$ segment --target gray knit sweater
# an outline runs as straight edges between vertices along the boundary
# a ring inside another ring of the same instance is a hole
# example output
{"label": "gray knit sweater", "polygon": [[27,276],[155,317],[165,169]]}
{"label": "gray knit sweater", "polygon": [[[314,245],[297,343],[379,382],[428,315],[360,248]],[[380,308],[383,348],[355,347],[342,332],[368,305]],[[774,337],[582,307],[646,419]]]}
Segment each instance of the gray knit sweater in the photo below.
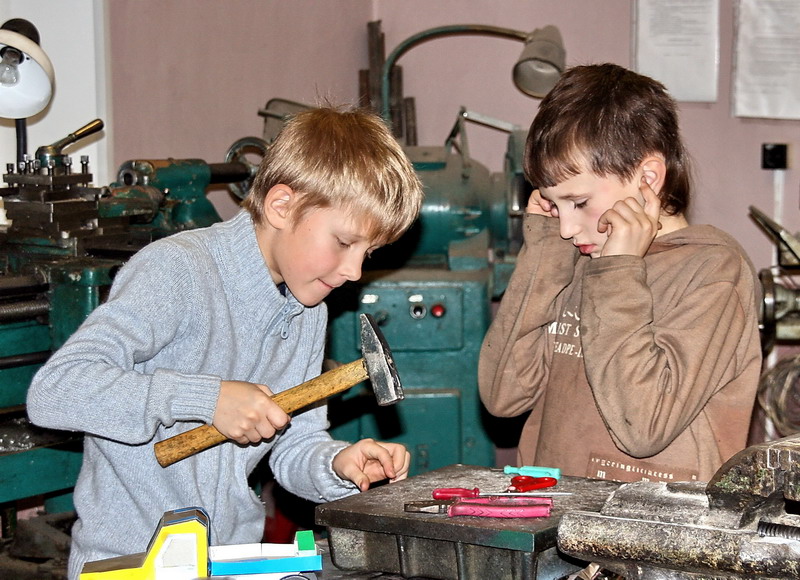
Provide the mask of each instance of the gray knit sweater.
{"label": "gray knit sweater", "polygon": [[258,445],[242,446],[229,441],[163,469],[156,461],[152,444],[212,420],[222,379],[263,383],[276,393],[306,381],[321,372],[327,314],[325,304],[306,309],[287,291],[285,297],[274,284],[258,247],[251,217],[244,210],[231,219],[207,228],[184,232],[153,243],[141,250],[118,272],[108,300],[92,312],[83,325],[35,376],[28,394],[28,413],[33,423],[50,428],[86,432],[83,465],[73,497],[79,518],[73,529],[69,577],[76,580],[84,562],[144,551],[164,510],[201,505],[211,514],[211,545],[258,542],[262,535],[266,510],[248,485],[247,477],[270,450],[269,462],[278,482],[297,495],[313,501],[333,500],[356,492],[355,486],[338,478],[331,469],[332,457],[346,445],[329,437],[325,405],[297,414],[280,436]]}

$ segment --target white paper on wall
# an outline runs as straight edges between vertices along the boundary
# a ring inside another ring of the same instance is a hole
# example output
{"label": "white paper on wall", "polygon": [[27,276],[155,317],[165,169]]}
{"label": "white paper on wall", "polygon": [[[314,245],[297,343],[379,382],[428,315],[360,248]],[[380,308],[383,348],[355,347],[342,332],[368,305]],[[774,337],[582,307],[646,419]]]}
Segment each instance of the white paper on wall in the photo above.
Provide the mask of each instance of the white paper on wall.
{"label": "white paper on wall", "polygon": [[717,100],[717,93],[719,62],[719,0],[637,0],[634,6],[634,61],[636,70],[663,83],[675,99],[681,101],[712,102]]}
{"label": "white paper on wall", "polygon": [[738,5],[737,30],[735,44],[734,97],[734,116],[784,119],[800,119],[800,3],[796,0],[740,0]]}

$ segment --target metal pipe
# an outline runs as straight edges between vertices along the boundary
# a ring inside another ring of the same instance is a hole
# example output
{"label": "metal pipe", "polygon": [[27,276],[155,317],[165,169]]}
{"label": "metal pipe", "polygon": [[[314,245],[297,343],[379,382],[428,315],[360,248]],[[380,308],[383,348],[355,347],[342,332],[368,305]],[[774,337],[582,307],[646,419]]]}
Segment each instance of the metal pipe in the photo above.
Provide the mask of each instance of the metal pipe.
{"label": "metal pipe", "polygon": [[237,182],[247,180],[252,176],[248,166],[243,163],[237,162],[228,162],[226,163],[208,163],[210,171],[210,184],[216,184]]}
{"label": "metal pipe", "polygon": [[504,37],[521,41],[525,41],[529,33],[511,29],[486,25],[477,25],[465,24],[463,25],[450,25],[427,29],[408,38],[399,44],[386,59],[383,66],[381,78],[381,98],[382,116],[387,122],[391,122],[389,109],[390,79],[391,70],[398,58],[416,45],[434,38],[456,35],[483,35]]}
{"label": "metal pipe", "polygon": [[16,140],[17,150],[17,164],[24,162],[27,151],[27,126],[26,119],[15,119]]}

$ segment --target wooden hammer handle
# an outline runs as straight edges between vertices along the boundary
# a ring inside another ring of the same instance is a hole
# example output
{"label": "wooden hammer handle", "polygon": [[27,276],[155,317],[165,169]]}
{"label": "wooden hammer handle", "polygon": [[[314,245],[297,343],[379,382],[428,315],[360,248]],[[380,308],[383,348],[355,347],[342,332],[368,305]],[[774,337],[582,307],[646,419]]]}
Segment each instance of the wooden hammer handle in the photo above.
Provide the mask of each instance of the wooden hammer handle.
{"label": "wooden hammer handle", "polygon": [[[368,378],[365,362],[363,358],[335,368],[297,386],[276,394],[272,398],[285,412],[290,413],[344,391]],[[203,425],[156,443],[154,447],[157,460],[162,467],[166,467],[178,461],[222,442],[228,439],[212,425]]]}

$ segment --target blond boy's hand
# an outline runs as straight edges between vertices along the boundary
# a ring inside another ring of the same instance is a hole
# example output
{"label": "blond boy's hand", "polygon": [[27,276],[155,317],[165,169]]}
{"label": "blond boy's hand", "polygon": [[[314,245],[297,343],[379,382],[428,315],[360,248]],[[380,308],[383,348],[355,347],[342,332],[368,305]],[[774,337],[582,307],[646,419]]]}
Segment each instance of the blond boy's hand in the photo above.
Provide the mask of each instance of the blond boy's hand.
{"label": "blond boy's hand", "polygon": [[273,437],[275,433],[289,423],[290,418],[271,398],[272,393],[268,387],[243,381],[222,381],[212,425],[225,436],[241,444],[256,443]]}
{"label": "blond boy's hand", "polygon": [[377,442],[372,439],[363,439],[342,450],[334,457],[332,466],[335,473],[342,479],[352,481],[362,491],[366,491],[372,483],[388,479],[391,483],[407,478],[410,465],[410,454],[403,445],[394,443]]}
{"label": "blond boy's hand", "polygon": [[639,188],[641,199],[630,197],[616,202],[613,207],[600,216],[598,223],[598,233],[608,233],[608,239],[601,252],[601,256],[622,255],[629,255],[644,256],[655,238],[660,228],[659,218],[661,213],[661,202],[657,195],[648,182],[642,177]]}

